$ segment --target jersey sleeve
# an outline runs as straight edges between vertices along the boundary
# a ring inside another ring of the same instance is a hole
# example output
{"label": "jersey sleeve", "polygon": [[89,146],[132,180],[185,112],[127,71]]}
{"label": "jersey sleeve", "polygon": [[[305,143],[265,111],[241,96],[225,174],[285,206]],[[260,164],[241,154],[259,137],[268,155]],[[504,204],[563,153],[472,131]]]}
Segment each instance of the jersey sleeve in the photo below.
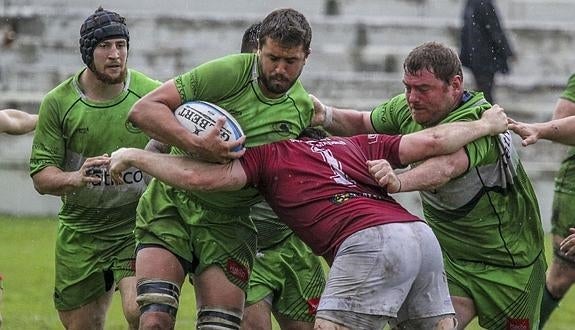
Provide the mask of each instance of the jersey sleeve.
{"label": "jersey sleeve", "polygon": [[371,122],[376,132],[388,134],[402,134],[402,127],[408,123],[410,119],[410,114],[406,102],[402,101],[405,99],[403,95],[399,95],[379,105],[372,111],[370,116]]}
{"label": "jersey sleeve", "polygon": [[65,156],[65,138],[63,133],[59,116],[57,100],[49,94],[44,99],[40,106],[37,126],[35,130],[30,161],[30,175],[32,176],[43,169],[49,166],[54,166],[62,169]]}
{"label": "jersey sleeve", "polygon": [[229,97],[241,89],[249,81],[245,81],[246,77],[250,77],[244,73],[250,70],[255,61],[255,54],[234,54],[207,62],[202,64],[188,72],[178,76],[175,79],[175,84],[181,97],[182,103],[194,100],[202,100],[215,103],[221,100]]}
{"label": "jersey sleeve", "polygon": [[399,146],[402,136],[400,135],[372,134],[360,135],[352,138],[361,148],[365,154],[368,160],[386,159],[393,168],[403,167],[399,158]]}
{"label": "jersey sleeve", "polygon": [[265,150],[269,149],[269,145],[263,145],[257,147],[247,148],[246,151],[240,160],[240,162],[245,172],[247,180],[246,186],[253,186],[257,187],[263,179],[263,169],[268,163],[266,160],[267,151]]}
{"label": "jersey sleeve", "polygon": [[566,88],[561,95],[560,98],[567,100],[571,102],[575,103],[575,74],[573,74],[569,79]]}

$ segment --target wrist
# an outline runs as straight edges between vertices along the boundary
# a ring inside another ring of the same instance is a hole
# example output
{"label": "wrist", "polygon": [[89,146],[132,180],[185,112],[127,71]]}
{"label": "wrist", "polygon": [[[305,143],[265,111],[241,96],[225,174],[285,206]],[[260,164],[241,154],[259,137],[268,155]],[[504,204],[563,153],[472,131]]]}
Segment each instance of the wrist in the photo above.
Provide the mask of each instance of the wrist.
{"label": "wrist", "polygon": [[324,121],[322,125],[324,128],[328,128],[332,125],[333,121],[333,107],[324,105],[323,106],[325,114]]}

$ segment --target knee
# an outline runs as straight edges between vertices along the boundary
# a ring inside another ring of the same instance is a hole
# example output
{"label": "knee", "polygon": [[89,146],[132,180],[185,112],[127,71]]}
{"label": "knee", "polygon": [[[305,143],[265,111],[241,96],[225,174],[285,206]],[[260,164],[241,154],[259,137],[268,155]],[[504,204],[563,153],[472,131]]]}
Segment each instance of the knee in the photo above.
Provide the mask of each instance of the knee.
{"label": "knee", "polygon": [[197,319],[197,330],[239,330],[240,328],[242,317],[242,311],[240,310],[232,309],[224,307],[210,306],[204,306],[199,309]]}
{"label": "knee", "polygon": [[168,281],[143,279],[137,282],[137,296],[136,301],[139,305],[140,321],[140,329],[170,329],[174,326],[179,304],[179,295],[180,291],[179,286]]}

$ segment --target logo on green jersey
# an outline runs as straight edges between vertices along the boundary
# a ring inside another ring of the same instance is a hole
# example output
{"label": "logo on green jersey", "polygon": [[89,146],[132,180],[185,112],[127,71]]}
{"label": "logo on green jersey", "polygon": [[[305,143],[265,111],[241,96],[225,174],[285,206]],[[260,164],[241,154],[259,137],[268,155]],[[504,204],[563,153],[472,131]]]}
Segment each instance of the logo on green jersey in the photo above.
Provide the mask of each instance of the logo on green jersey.
{"label": "logo on green jersey", "polygon": [[126,128],[128,132],[136,134],[142,133],[142,131],[138,128],[131,122],[127,119],[126,118],[125,124],[125,128]]}
{"label": "logo on green jersey", "polygon": [[273,130],[280,136],[289,136],[293,133],[292,124],[289,122],[285,121],[281,121],[273,124]]}

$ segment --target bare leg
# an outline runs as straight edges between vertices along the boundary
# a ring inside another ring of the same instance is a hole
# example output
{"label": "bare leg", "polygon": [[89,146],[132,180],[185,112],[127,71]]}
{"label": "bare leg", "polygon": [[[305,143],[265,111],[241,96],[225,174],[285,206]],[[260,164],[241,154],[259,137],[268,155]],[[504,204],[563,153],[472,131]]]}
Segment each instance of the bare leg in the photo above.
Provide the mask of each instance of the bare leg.
{"label": "bare leg", "polygon": [[139,317],[140,315],[139,308],[136,302],[136,294],[137,281],[135,276],[123,278],[119,283],[118,286],[120,292],[122,303],[123,312],[125,317],[128,324],[129,330],[137,330],[139,326]]}
{"label": "bare leg", "polygon": [[[138,251],[136,262],[136,276],[138,280],[145,279],[159,280],[168,281],[177,285],[181,288],[183,282],[185,278],[185,273],[177,257],[166,249],[154,247],[148,247]],[[155,329],[173,329],[175,325],[175,319],[166,312],[151,311],[142,314],[140,318],[140,330]]]}
{"label": "bare leg", "polygon": [[466,297],[462,297],[452,296],[452,303],[456,313],[457,323],[457,329],[464,329],[471,321],[476,315],[476,312],[473,300]]}
{"label": "bare leg", "polygon": [[114,290],[113,288],[99,298],[79,308],[65,311],[58,311],[61,322],[67,330],[103,330],[106,317],[106,313],[110,305]]}
{"label": "bare leg", "polygon": [[[271,311],[271,307],[266,301],[262,300],[245,308],[242,321],[242,325],[241,329],[246,330],[272,330]],[[282,330],[284,329],[282,326]]]}

